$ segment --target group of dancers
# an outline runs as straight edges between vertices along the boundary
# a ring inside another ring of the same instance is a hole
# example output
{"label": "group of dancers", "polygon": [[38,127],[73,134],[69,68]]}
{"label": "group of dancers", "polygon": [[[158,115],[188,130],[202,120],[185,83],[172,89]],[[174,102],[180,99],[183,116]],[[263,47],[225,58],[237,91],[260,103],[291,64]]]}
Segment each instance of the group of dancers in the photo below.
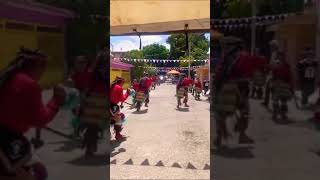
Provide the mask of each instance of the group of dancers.
{"label": "group of dancers", "polygon": [[[45,165],[37,161],[33,158],[35,148],[40,148],[36,145],[32,146],[32,144],[25,135],[31,129],[36,128],[37,141],[41,141],[41,129],[46,127],[46,125],[52,121],[60,109],[66,107],[66,104],[70,105],[73,115],[79,119],[78,125],[74,132],[83,133],[83,146],[86,150],[86,155],[91,155],[97,151],[97,141],[98,137],[106,123],[107,117],[106,110],[107,98],[106,93],[108,89],[105,85],[106,76],[107,69],[105,68],[107,64],[106,57],[109,55],[105,49],[98,53],[98,54],[91,64],[86,56],[76,56],[74,63],[74,68],[68,80],[63,84],[56,85],[53,89],[53,95],[47,104],[43,104],[42,95],[42,91],[39,82],[45,72],[47,64],[47,56],[39,51],[22,48],[18,53],[16,58],[1,72],[0,78],[0,109],[0,140],[0,179],[10,178],[43,180],[47,179],[48,175]],[[72,89],[76,90],[78,94],[70,90]],[[76,98],[70,98],[73,94]],[[72,99],[73,103],[67,102]]]}
{"label": "group of dancers", "polygon": [[180,73],[179,75],[179,79],[176,88],[177,106],[178,110],[182,104],[181,100],[183,99],[183,103],[185,107],[189,107],[188,102],[188,94],[191,90],[192,95],[194,96],[196,100],[200,100],[200,96],[201,94],[206,95],[208,90],[209,90],[209,81],[206,81],[202,82],[200,78],[199,78],[196,74],[194,79],[193,79],[190,77],[186,77],[188,76],[184,73]]}
{"label": "group of dancers", "polygon": [[[286,54],[279,50],[279,44],[275,41],[270,41],[271,56],[269,61],[257,51],[251,56],[244,48],[244,42],[240,39],[232,37],[224,37],[221,42],[224,52],[224,56],[215,68],[215,75],[213,85],[213,91],[212,108],[216,124],[216,137],[214,141],[215,146],[221,147],[223,139],[227,139],[230,135],[228,131],[226,122],[228,118],[235,115],[237,122],[234,127],[234,131],[239,133],[239,144],[253,144],[254,140],[248,136],[246,132],[249,126],[250,108],[249,97],[263,100],[262,105],[269,108],[270,98],[272,101],[272,119],[277,123],[288,123],[288,102],[293,99],[297,101],[294,86],[294,81],[292,70],[289,64],[286,60]],[[315,91],[315,75],[317,68],[317,64],[314,58],[311,48],[305,48],[303,55],[303,59],[298,63],[297,68],[298,76],[300,81],[302,92],[302,99],[301,104],[306,105],[308,101],[308,97]]]}
{"label": "group of dancers", "polygon": [[[131,87],[124,92],[123,86],[125,82],[125,79],[121,77],[116,77],[116,79],[112,82],[111,86],[110,99],[110,108],[111,120],[110,124],[114,127],[115,135],[115,140],[122,140],[127,138],[121,134],[123,127],[123,123],[125,119],[125,115],[121,111],[123,104],[131,94],[133,101],[131,105],[133,107],[141,106],[143,102],[147,108],[150,101],[150,91],[155,88],[157,84],[159,85],[157,77],[153,75],[149,75],[149,74],[145,72],[138,82],[137,78],[133,80]],[[140,107],[136,109],[139,110]]]}

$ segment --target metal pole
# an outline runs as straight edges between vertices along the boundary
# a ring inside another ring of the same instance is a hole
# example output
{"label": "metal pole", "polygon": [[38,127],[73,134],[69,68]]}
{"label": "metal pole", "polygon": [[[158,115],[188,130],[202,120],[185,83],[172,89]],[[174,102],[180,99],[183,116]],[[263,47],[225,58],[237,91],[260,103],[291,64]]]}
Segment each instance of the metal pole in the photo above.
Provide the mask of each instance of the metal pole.
{"label": "metal pole", "polygon": [[320,59],[320,1],[318,0],[315,1],[317,16],[317,23],[316,38],[316,55],[318,62]]}
{"label": "metal pole", "polygon": [[191,69],[190,71],[191,65],[191,60],[190,55],[191,43],[189,43],[188,50],[188,60],[189,58],[188,63],[189,61],[188,66],[188,76],[190,79],[191,75]]}
{"label": "metal pole", "polygon": [[112,43],[110,43],[110,44],[112,48],[112,52],[114,52],[114,47]]}
{"label": "metal pole", "polygon": [[251,53],[253,56],[254,52],[254,51],[256,47],[256,19],[257,9],[257,5],[256,1],[258,0],[252,0],[251,6],[252,8],[252,16],[251,31]]}
{"label": "metal pole", "polygon": [[188,35],[188,24],[185,24],[185,28],[186,42],[186,53],[188,53],[188,76],[190,79],[190,65],[191,67],[190,63],[191,59],[190,61],[190,45]]}

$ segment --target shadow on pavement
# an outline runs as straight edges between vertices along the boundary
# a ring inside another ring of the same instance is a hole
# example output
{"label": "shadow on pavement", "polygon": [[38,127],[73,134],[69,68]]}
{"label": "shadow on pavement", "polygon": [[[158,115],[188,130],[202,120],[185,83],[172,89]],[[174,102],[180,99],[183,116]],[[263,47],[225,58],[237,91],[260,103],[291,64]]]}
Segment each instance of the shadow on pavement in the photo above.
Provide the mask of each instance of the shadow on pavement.
{"label": "shadow on pavement", "polygon": [[76,149],[81,148],[81,141],[71,140],[68,140],[64,141],[60,141],[47,143],[53,145],[59,144],[63,144],[62,146],[55,150],[53,151],[56,152],[70,152]]}
{"label": "shadow on pavement", "polygon": [[109,154],[97,154],[97,155],[90,157],[88,157],[82,156],[67,163],[69,163],[78,166],[105,166],[107,165],[109,160],[107,159],[108,155]]}
{"label": "shadow on pavement", "polygon": [[274,123],[280,125],[286,125],[295,124],[295,121],[293,121],[289,119],[276,119],[278,120],[273,120]]}
{"label": "shadow on pavement", "polygon": [[110,157],[113,157],[123,152],[126,152],[126,149],[122,148],[118,149],[117,153],[116,151],[115,153],[115,149],[120,146],[122,142],[125,142],[127,138],[125,138],[125,139],[121,141],[115,140],[111,140],[110,143],[111,149],[110,154],[111,152]]}
{"label": "shadow on pavement", "polygon": [[148,109],[143,109],[145,110],[135,111],[131,113],[133,114],[144,114],[148,112]]}
{"label": "shadow on pavement", "polygon": [[116,152],[112,152],[110,155],[110,157],[114,157],[119,154],[127,151],[126,150],[125,148],[121,148]]}
{"label": "shadow on pavement", "polygon": [[251,159],[255,157],[251,151],[253,148],[252,146],[242,147],[234,147],[232,148],[224,146],[219,149],[211,149],[211,154],[228,158],[239,159]]}
{"label": "shadow on pavement", "polygon": [[177,111],[184,112],[189,112],[189,108],[176,108]]}

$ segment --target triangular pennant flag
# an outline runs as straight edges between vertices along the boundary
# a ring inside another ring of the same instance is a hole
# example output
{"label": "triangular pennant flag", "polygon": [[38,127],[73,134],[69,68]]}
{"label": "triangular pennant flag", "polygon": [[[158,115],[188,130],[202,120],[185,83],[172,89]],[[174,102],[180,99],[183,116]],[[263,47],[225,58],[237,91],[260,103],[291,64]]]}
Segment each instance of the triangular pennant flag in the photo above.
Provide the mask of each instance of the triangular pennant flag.
{"label": "triangular pennant flag", "polygon": [[149,166],[150,165],[148,159],[146,159],[140,164],[144,166]]}
{"label": "triangular pennant flag", "polygon": [[177,168],[183,168],[177,163],[175,163],[171,166]]}
{"label": "triangular pennant flag", "polygon": [[115,159],[111,161],[110,164],[116,164],[116,159]]}
{"label": "triangular pennant flag", "polygon": [[197,169],[190,163],[188,163],[187,168],[188,169]]}
{"label": "triangular pennant flag", "polygon": [[161,161],[160,161],[154,166],[164,166],[163,162]]}
{"label": "triangular pennant flag", "polygon": [[210,170],[210,166],[207,164],[206,164],[203,170]]}
{"label": "triangular pennant flag", "polygon": [[132,159],[129,159],[128,161],[123,164],[127,165],[133,165],[133,163]]}

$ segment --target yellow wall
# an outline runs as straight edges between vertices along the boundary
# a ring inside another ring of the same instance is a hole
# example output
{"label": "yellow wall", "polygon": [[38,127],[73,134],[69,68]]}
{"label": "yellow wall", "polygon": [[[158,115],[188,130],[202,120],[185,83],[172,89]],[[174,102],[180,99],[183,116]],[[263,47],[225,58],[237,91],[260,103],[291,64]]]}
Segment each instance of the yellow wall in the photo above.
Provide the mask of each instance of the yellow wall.
{"label": "yellow wall", "polygon": [[64,48],[65,46],[64,41],[64,37],[63,33],[52,33],[36,32],[36,24],[31,24],[35,28],[32,30],[18,30],[6,29],[4,25],[7,20],[0,19],[0,23],[3,25],[0,29],[0,41],[1,39],[0,48],[0,69],[6,67],[10,61],[14,59],[21,46],[28,48],[35,49],[39,49],[47,55],[49,61],[47,70],[43,77],[41,81],[41,85],[46,88],[51,87],[55,84],[60,82],[63,80],[64,70],[64,58],[65,53]]}
{"label": "yellow wall", "polygon": [[131,84],[130,71],[126,71],[115,69],[110,69],[110,83],[114,81],[117,76],[120,77],[124,78],[125,79],[125,83],[123,87],[125,88],[125,89],[130,87]]}
{"label": "yellow wall", "polygon": [[44,75],[44,77],[41,81],[41,84],[46,87],[52,86],[52,85],[62,81],[64,78],[64,71],[65,73],[64,64],[64,58],[65,60],[64,54],[65,56],[64,38],[63,34],[44,33],[42,32],[43,33],[38,33],[38,44],[42,51],[48,55],[48,69]]}

